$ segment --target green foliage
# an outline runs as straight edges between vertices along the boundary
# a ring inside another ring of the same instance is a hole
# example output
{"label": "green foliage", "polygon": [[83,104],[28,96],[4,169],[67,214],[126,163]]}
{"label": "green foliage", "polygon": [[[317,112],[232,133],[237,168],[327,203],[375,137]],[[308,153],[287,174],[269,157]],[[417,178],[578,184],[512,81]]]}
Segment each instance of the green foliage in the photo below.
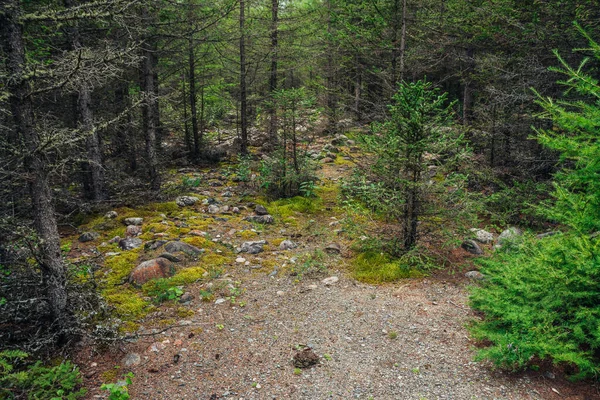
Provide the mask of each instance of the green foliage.
{"label": "green foliage", "polygon": [[102,384],[101,389],[109,392],[108,400],[126,400],[131,399],[128,390],[128,386],[132,384],[132,379],[134,376],[132,372],[127,373],[125,376],[125,381],[116,383]]}
{"label": "green foliage", "polygon": [[277,199],[297,196],[301,194],[308,196],[314,195],[314,184],[317,180],[316,173],[316,163],[308,156],[308,138],[301,134],[301,126],[303,131],[308,131],[307,126],[312,124],[316,120],[317,114],[314,110],[316,98],[304,88],[278,90],[273,96],[275,105],[279,114],[279,134],[277,147],[270,157],[262,161],[260,167],[259,182],[261,187],[269,197]]}
{"label": "green foliage", "polygon": [[0,351],[0,397],[7,399],[23,398],[45,400],[74,400],[85,396],[86,390],[80,387],[83,382],[78,368],[68,361],[63,362],[56,366],[50,367],[43,366],[40,360],[27,366],[22,362],[28,357],[27,353],[15,350]]}
{"label": "green foliage", "polygon": [[246,182],[250,181],[251,173],[252,173],[250,164],[251,158],[250,156],[240,157],[237,167],[236,174],[237,179],[242,182]]}
{"label": "green foliage", "polygon": [[174,283],[169,279],[156,279],[151,281],[144,285],[144,290],[148,295],[152,297],[154,302],[158,304],[167,301],[177,300],[182,296],[183,292],[182,288],[178,286],[174,286]]}
{"label": "green foliage", "polygon": [[539,224],[538,202],[545,197],[548,192],[549,186],[546,182],[524,181],[522,182],[514,181],[509,185],[502,183],[499,190],[484,199],[486,213],[490,218],[492,222],[503,226],[528,223],[529,226],[535,226]]}
{"label": "green foliage", "polygon": [[198,177],[193,178],[186,175],[181,176],[181,184],[184,189],[196,188],[200,185],[201,181],[202,180]]}
{"label": "green foliage", "polygon": [[[587,59],[575,70],[559,57],[564,68],[557,70],[568,77],[563,83],[571,93],[576,93],[580,97],[576,101],[539,98],[538,102],[544,109],[542,117],[552,119],[553,129],[538,131],[538,140],[549,148],[560,152],[565,168],[555,176],[553,200],[540,207],[540,212],[566,226],[568,232],[537,240],[530,237],[521,242],[506,246],[491,259],[482,259],[482,271],[488,278],[483,285],[472,290],[471,303],[474,308],[484,313],[484,319],[472,324],[471,329],[474,336],[492,344],[479,352],[479,358],[490,358],[496,365],[513,370],[535,365],[538,360],[549,360],[572,368],[573,378],[594,377],[600,372],[600,331],[600,236],[589,233],[600,228],[600,116],[600,88],[598,81],[583,71]],[[590,39],[592,52],[600,59],[600,47]]]}

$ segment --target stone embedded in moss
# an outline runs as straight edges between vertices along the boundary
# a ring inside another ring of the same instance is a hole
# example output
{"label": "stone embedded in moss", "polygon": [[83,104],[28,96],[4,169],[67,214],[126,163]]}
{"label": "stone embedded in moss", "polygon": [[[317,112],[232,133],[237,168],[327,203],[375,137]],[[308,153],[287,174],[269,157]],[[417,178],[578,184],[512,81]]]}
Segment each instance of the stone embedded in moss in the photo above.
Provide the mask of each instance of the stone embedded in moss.
{"label": "stone embedded in moss", "polygon": [[205,251],[187,243],[179,241],[173,241],[165,244],[165,250],[170,253],[183,253],[195,257],[204,252]]}
{"label": "stone embedded in moss", "polygon": [[135,285],[140,286],[152,279],[167,278],[174,274],[174,268],[171,262],[164,258],[160,258],[146,261],[137,266],[131,273],[129,277],[129,282]]}

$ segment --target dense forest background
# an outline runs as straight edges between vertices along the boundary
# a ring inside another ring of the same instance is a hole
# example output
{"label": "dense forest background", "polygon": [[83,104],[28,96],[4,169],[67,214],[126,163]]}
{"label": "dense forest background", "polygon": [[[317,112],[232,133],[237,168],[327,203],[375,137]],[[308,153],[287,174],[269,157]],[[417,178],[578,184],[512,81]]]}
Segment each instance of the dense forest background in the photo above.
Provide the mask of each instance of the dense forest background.
{"label": "dense forest background", "polygon": [[[292,143],[294,151],[291,161],[299,178],[276,187],[271,196],[287,197],[311,190],[302,184],[311,180],[296,157],[296,130],[309,128],[315,136],[337,136],[351,127],[377,133],[377,123],[388,121],[395,108],[388,107],[400,84],[426,81],[443,94],[439,106],[461,134],[460,148],[469,148],[471,165],[464,187],[485,196],[481,203],[488,223],[544,229],[561,222],[559,218],[543,219],[531,212],[531,205],[550,197],[550,180],[559,167],[561,150],[532,139],[534,131],[554,130],[556,120],[538,117],[545,107],[538,100],[563,96],[562,71],[550,69],[558,64],[578,66],[584,56],[591,56],[590,39],[599,31],[600,7],[596,0],[537,1],[533,0],[464,1],[454,0],[292,0],[187,0],[35,1],[3,0],[0,5],[1,52],[0,75],[0,271],[10,275],[19,263],[34,263],[44,284],[20,280],[21,291],[34,298],[36,289],[48,294],[50,310],[41,310],[52,316],[52,341],[65,341],[75,330],[67,287],[67,274],[60,247],[59,232],[91,215],[122,204],[133,205],[152,199],[168,199],[173,195],[164,183],[168,169],[215,163],[222,159],[275,154]],[[591,77],[597,77],[598,59],[592,57],[586,65]],[[409,241],[410,227],[405,227],[404,251],[414,246],[416,237]],[[573,100],[586,99],[591,93],[571,92]],[[411,218],[406,212],[397,219]]]}

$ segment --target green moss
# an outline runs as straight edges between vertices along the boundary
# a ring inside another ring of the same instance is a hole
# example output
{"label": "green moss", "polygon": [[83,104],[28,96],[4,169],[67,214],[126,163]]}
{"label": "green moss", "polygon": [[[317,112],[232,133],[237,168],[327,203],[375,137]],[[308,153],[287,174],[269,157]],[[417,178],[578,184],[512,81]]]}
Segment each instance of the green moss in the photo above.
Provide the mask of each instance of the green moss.
{"label": "green moss", "polygon": [[236,233],[236,236],[240,237],[244,239],[250,239],[254,238],[258,236],[258,233],[250,230],[244,230]]}
{"label": "green moss", "polygon": [[393,260],[388,256],[384,254],[376,252],[366,252],[358,255],[351,263],[353,277],[360,281],[373,284],[378,283],[393,282],[401,279],[423,277],[422,273],[416,270],[409,268],[398,260]]}
{"label": "green moss", "polygon": [[270,243],[275,247],[277,247],[286,239],[280,238],[276,239],[274,239],[270,240]]}
{"label": "green moss", "polygon": [[354,164],[353,162],[345,159],[339,153],[334,161],[334,164],[339,165],[346,165],[353,166]]}
{"label": "green moss", "polygon": [[201,260],[201,264],[202,264],[204,268],[208,269],[222,266],[228,263],[229,259],[221,255],[212,252],[208,252],[203,255]]}
{"label": "green moss", "polygon": [[106,283],[109,285],[114,285],[122,283],[127,277],[137,264],[137,262],[141,248],[123,252],[119,255],[111,256],[105,260],[105,265],[108,272],[106,279]]}
{"label": "green moss", "polygon": [[287,199],[281,199],[270,203],[266,206],[270,213],[271,214],[281,219],[287,218],[295,216],[299,213],[310,214],[314,214],[321,210],[322,202],[320,198],[309,198],[298,196]]}
{"label": "green moss", "polygon": [[182,239],[181,241],[202,249],[202,248],[207,249],[216,247],[215,243],[210,240],[206,239],[205,237],[195,236],[190,236],[192,237],[187,237]]}
{"label": "green moss", "polygon": [[176,286],[194,283],[202,279],[207,270],[201,267],[190,267],[181,270],[176,273],[176,275],[171,278],[170,277],[170,281]]}
{"label": "green moss", "polygon": [[193,316],[195,313],[194,311],[185,307],[179,307],[177,310],[177,316],[181,318],[185,318]]}
{"label": "green moss", "polygon": [[139,297],[138,293],[130,289],[120,287],[107,289],[102,292],[102,295],[109,304],[115,308],[115,313],[122,319],[130,321],[135,321],[143,317],[154,308],[146,301]]}

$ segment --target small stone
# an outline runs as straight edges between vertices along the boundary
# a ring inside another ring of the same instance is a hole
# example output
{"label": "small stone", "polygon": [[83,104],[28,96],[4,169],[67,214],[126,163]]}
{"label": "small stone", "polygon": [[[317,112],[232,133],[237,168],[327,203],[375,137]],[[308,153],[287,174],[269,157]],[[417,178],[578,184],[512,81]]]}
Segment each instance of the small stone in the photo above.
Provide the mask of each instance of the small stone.
{"label": "small stone", "polygon": [[177,205],[181,207],[190,206],[194,205],[195,203],[199,201],[199,198],[191,196],[179,196],[181,197],[177,197],[176,202]]}
{"label": "small stone", "polygon": [[468,279],[480,280],[484,279],[484,275],[481,272],[473,270],[474,271],[470,271],[465,274],[465,277],[470,278]]}
{"label": "small stone", "polygon": [[217,205],[212,204],[208,206],[207,212],[210,214],[215,214],[219,213],[220,209]]}
{"label": "small stone", "polygon": [[137,353],[129,353],[122,359],[121,363],[126,367],[130,367],[139,365],[141,362],[141,356]]}
{"label": "small stone", "polygon": [[191,301],[195,298],[190,292],[186,292],[180,297],[179,302],[182,303],[187,303]]}
{"label": "small stone", "polygon": [[213,304],[217,305],[222,304],[226,302],[226,299],[224,298],[220,298],[214,301],[216,302]]}
{"label": "small stone", "polygon": [[479,255],[483,254],[483,251],[477,243],[473,240],[465,240],[461,245],[461,247],[467,251],[472,254]]}
{"label": "small stone", "polygon": [[176,253],[180,252],[185,254],[190,255],[195,257],[204,252],[205,251],[187,243],[179,241],[173,241],[169,242],[165,245],[165,250],[170,253]]}
{"label": "small stone", "polygon": [[263,251],[263,246],[267,243],[264,239],[259,241],[251,241],[242,243],[242,244],[239,249],[239,252],[244,253],[253,254],[257,254]]}
{"label": "small stone", "polygon": [[269,215],[269,214],[265,207],[261,205],[257,205],[255,208],[255,213],[260,216],[261,215]]}
{"label": "small stone", "polygon": [[207,233],[203,231],[195,230],[193,230],[188,233],[192,236],[194,236],[203,237],[207,235]]}
{"label": "small stone", "polygon": [[514,227],[509,227],[509,228],[503,231],[499,236],[497,240],[497,244],[502,245],[509,241],[513,240],[518,237],[522,235],[522,231],[518,228]]}
{"label": "small stone", "polygon": [[245,263],[246,261],[246,259],[242,257],[238,257],[236,260],[236,263]]}
{"label": "small stone", "polygon": [[341,252],[341,246],[337,243],[331,243],[325,247],[325,252],[327,252],[329,254],[340,254]]}
{"label": "small stone", "polygon": [[285,294],[285,292],[283,291],[278,291],[275,293],[279,296],[284,296]]}
{"label": "small stone", "polygon": [[105,214],[105,218],[110,219],[114,219],[118,217],[118,213],[115,211],[109,211]]}
{"label": "small stone", "polygon": [[231,191],[224,191],[226,192],[222,193],[222,197],[232,197],[233,195]]}
{"label": "small stone", "polygon": [[339,278],[336,276],[331,276],[333,277],[329,277],[322,280],[322,283],[327,286],[333,285],[339,281]]}
{"label": "small stone", "polygon": [[155,240],[145,244],[144,248],[147,250],[155,250],[161,247],[169,241],[163,240]]}
{"label": "small stone", "polygon": [[233,206],[232,211],[234,214],[238,214],[240,213],[240,209],[238,207],[234,207]]}
{"label": "small stone", "polygon": [[264,224],[271,224],[274,222],[274,218],[270,215],[256,215],[254,216],[249,216],[245,218],[248,221]]}
{"label": "small stone", "polygon": [[221,208],[221,212],[226,213],[230,211],[230,207],[229,205],[225,205]]}
{"label": "small stone", "polygon": [[153,344],[149,346],[148,351],[157,353],[166,348],[166,347],[163,343],[159,342],[154,342]]}
{"label": "small stone", "polygon": [[293,363],[294,367],[299,368],[309,368],[315,365],[319,362],[319,357],[314,352],[311,348],[306,348],[296,353],[293,358]]}
{"label": "small stone", "polygon": [[323,163],[333,163],[334,160],[330,157],[325,157],[320,160],[322,164]]}
{"label": "small stone", "polygon": [[295,249],[298,245],[294,242],[290,240],[285,240],[279,245],[279,249],[282,250],[288,250]]}
{"label": "small stone", "polygon": [[310,290],[314,290],[318,288],[318,286],[314,284],[311,284],[310,286],[309,284],[307,288]]}
{"label": "small stone", "polygon": [[143,241],[139,238],[133,238],[129,238],[121,239],[118,243],[119,247],[123,250],[130,250],[138,248],[142,245]]}
{"label": "small stone", "polygon": [[470,229],[470,230],[474,235],[474,239],[479,242],[484,244],[488,244],[492,242],[494,239],[494,235],[491,233],[482,229],[474,228]]}
{"label": "small stone", "polygon": [[134,217],[130,218],[127,218],[123,221],[125,225],[142,225],[143,221],[143,218],[139,217]]}
{"label": "small stone", "polygon": [[142,231],[141,226],[135,225],[128,225],[126,229],[126,236],[129,237],[135,237],[141,235]]}
{"label": "small stone", "polygon": [[81,235],[80,236],[78,240],[83,243],[85,242],[89,242],[95,240],[100,237],[99,233],[91,231],[90,232],[86,232]]}

